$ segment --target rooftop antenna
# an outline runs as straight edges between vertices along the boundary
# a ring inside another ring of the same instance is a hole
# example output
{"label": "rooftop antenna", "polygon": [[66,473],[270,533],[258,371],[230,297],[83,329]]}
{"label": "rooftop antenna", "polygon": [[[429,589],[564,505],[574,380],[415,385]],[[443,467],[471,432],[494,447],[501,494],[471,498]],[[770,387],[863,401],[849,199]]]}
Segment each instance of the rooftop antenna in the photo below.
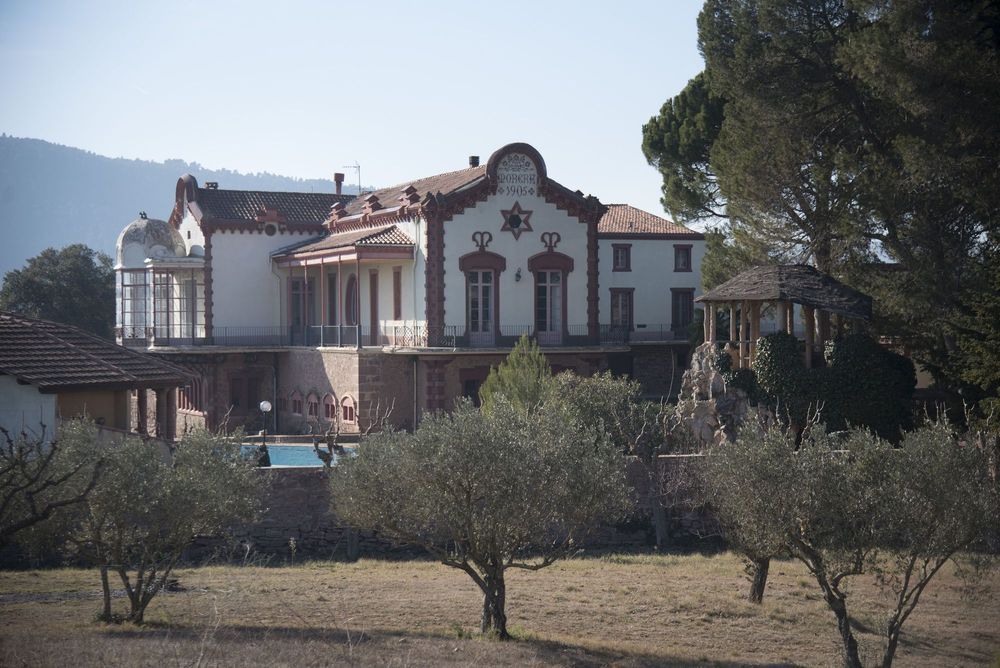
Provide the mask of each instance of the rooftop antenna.
{"label": "rooftop antenna", "polygon": [[341,168],[356,170],[358,178],[358,196],[360,197],[362,193],[361,182],[361,167],[359,163],[355,160],[354,164],[345,165]]}

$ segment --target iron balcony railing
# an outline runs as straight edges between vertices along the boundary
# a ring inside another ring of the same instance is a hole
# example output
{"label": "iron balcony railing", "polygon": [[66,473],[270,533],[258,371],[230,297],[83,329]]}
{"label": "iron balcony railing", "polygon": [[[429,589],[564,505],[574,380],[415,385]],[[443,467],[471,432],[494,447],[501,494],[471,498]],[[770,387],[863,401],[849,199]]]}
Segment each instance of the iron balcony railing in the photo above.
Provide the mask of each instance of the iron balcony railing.
{"label": "iron balcony railing", "polygon": [[511,348],[524,334],[536,340],[544,347],[568,347],[622,345],[687,340],[687,327],[673,328],[668,325],[637,325],[631,329],[627,326],[604,324],[598,327],[597,336],[592,336],[587,324],[574,324],[557,331],[539,331],[532,325],[503,324],[498,327],[487,327],[475,330],[462,326],[447,326],[433,330],[422,323],[384,325],[374,328],[367,325],[253,326],[226,326],[213,328],[211,336],[182,337],[157,335],[154,328],[118,328],[116,335],[123,345],[134,347],[189,347],[210,346],[233,347],[328,347],[351,348],[369,347],[444,348]]}

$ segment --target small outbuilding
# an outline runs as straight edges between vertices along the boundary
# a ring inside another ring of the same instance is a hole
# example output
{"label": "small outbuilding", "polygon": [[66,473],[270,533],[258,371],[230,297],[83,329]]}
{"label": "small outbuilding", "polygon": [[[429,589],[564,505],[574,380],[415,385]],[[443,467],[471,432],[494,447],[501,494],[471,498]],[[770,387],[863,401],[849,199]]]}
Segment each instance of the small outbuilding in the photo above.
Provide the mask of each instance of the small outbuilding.
{"label": "small outbuilding", "polygon": [[[182,368],[100,338],[71,326],[0,310],[0,425],[13,435],[22,432],[51,435],[57,428],[59,420],[85,415],[105,427],[121,430],[131,430],[169,440],[175,437],[177,388],[190,382],[190,374]],[[149,405],[149,396],[153,399],[152,411]]]}
{"label": "small outbuilding", "polygon": [[779,331],[793,333],[795,305],[799,305],[804,322],[805,364],[812,367],[815,350],[821,350],[834,331],[839,335],[847,325],[870,322],[872,314],[872,298],[850,287],[809,265],[797,264],[753,267],[700,296],[695,300],[705,304],[705,340],[718,340],[716,329],[716,314],[719,309],[729,309],[729,336],[727,341],[733,352],[735,367],[749,367],[755,357],[757,340],[760,336],[761,308],[774,304]]}

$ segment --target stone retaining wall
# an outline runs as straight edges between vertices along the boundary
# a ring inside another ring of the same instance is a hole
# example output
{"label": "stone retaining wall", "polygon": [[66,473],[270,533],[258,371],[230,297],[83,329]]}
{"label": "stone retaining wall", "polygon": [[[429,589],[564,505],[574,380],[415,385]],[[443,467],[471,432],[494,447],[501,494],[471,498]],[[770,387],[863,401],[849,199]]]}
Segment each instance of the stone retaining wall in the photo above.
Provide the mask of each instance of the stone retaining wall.
{"label": "stone retaining wall", "polygon": [[[370,532],[352,530],[341,525],[330,509],[331,492],[326,470],[321,468],[274,468],[260,471],[270,479],[264,503],[266,509],[258,523],[235,528],[232,537],[226,540],[207,538],[199,540],[187,556],[193,560],[214,553],[224,558],[241,559],[251,555],[268,555],[280,558],[325,558],[352,559],[360,556],[421,554],[420,550],[405,546],[396,546]],[[621,525],[596,528],[588,537],[584,547],[598,549],[639,549],[655,545],[655,535],[651,518],[650,478],[645,467],[633,460],[628,467],[629,480],[636,491],[637,510],[634,517]],[[681,504],[667,509],[668,531],[671,546],[690,546],[704,536],[718,533],[714,523],[704,510]],[[675,466],[675,462],[662,458],[661,468]]]}

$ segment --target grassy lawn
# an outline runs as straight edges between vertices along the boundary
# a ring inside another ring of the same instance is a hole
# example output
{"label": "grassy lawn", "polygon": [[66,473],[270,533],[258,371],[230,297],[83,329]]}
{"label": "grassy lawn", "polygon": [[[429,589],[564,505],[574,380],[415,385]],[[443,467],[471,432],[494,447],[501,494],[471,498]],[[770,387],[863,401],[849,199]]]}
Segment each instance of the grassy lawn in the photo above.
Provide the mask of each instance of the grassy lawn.
{"label": "grassy lawn", "polygon": [[[508,619],[516,640],[504,644],[476,637],[481,600],[472,581],[463,573],[426,561],[391,562],[366,560],[352,564],[317,562],[288,567],[211,566],[178,571],[183,590],[161,595],[149,607],[145,627],[101,625],[93,620],[100,606],[98,572],[72,569],[28,572],[0,572],[0,666],[189,665],[307,666],[340,663],[363,665],[534,665],[615,666],[788,664],[816,666],[838,666],[838,646],[834,619],[802,567],[790,561],[773,564],[764,606],[754,606],[742,600],[748,585],[737,557],[725,554],[716,556],[615,556],[572,559],[535,573],[514,571],[508,581]],[[948,568],[929,589],[905,628],[897,665],[989,665],[1000,660],[1000,576],[988,581],[989,595],[969,600]],[[848,603],[860,613],[862,649],[873,662],[881,644],[870,631],[881,626],[877,589],[856,587]]]}

